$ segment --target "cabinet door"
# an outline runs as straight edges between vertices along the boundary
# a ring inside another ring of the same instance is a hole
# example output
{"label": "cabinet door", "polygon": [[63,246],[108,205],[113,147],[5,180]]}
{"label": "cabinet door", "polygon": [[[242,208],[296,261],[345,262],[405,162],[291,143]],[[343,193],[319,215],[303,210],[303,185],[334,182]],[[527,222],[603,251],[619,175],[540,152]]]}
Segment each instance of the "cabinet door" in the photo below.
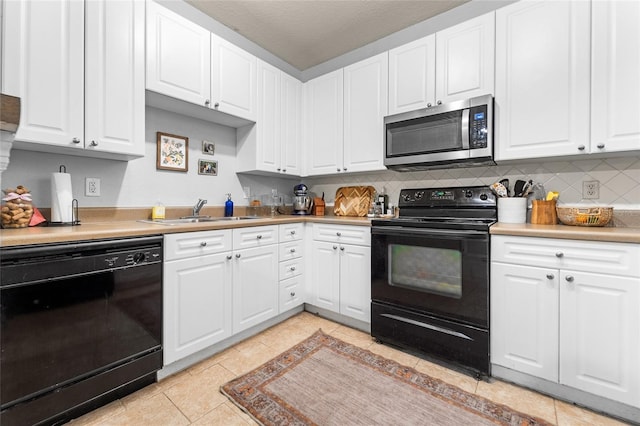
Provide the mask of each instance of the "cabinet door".
{"label": "cabinet door", "polygon": [[386,52],[344,68],[344,161],[343,170],[352,172],[363,171],[384,170],[384,117],[387,113],[388,95],[388,55]]}
{"label": "cabinet door", "polygon": [[427,107],[435,102],[435,34],[422,38],[389,51],[389,92],[388,111],[390,115],[414,110]]}
{"label": "cabinet door", "polygon": [[168,262],[164,263],[164,278],[163,291],[164,307],[163,346],[164,365],[167,365],[231,336],[232,332],[232,294],[231,257],[229,252],[213,255],[196,257]]}
{"label": "cabinet door", "polygon": [[526,1],[512,4],[496,10],[496,84],[495,93],[496,113],[495,117],[497,160],[545,157],[584,153],[588,152],[589,139],[590,35],[590,2],[540,1]]}
{"label": "cabinet door", "polygon": [[145,2],[140,0],[119,1],[115,2],[103,0],[86,2],[86,47],[85,66],[86,71],[85,100],[85,148],[93,150],[144,156],[145,148],[145,56],[144,52],[145,34]]}
{"label": "cabinet door", "polygon": [[4,1],[3,22],[2,92],[21,98],[21,116],[19,128],[14,140],[82,149],[84,137],[84,2],[68,0],[63,1]]}
{"label": "cabinet door", "polygon": [[281,111],[280,107],[281,103],[281,71],[274,67],[262,61],[258,61],[257,73],[258,79],[258,117],[256,125],[257,136],[256,147],[256,154],[257,168],[264,171],[277,172],[281,170],[281,120]]}
{"label": "cabinet door", "polygon": [[491,362],[514,370],[522,372],[554,382],[558,380],[558,270],[551,269],[491,262]]}
{"label": "cabinet door", "polygon": [[256,325],[278,314],[279,289],[278,284],[278,246],[274,244],[269,246],[235,251],[233,262],[233,332],[237,333]]}
{"label": "cabinet door", "polygon": [[312,267],[310,279],[311,284],[307,300],[310,304],[338,313],[340,312],[340,266],[339,247],[338,243],[333,243],[318,241],[312,241],[312,251],[310,256]]}
{"label": "cabinet door", "polygon": [[436,103],[446,103],[456,100],[494,93],[494,66],[495,14],[491,12],[436,33]]}
{"label": "cabinet door", "polygon": [[204,106],[209,104],[211,93],[210,49],[211,33],[207,30],[195,24],[179,15],[152,1],[147,1],[147,38],[146,85],[147,89],[192,103]]}
{"label": "cabinet door", "polygon": [[592,129],[591,152],[608,152],[640,149],[640,85],[640,25],[640,1],[594,1],[592,5],[593,20],[592,25],[592,76],[591,123]]}
{"label": "cabinet door", "polygon": [[640,408],[640,316],[640,277],[633,278],[566,270],[561,272],[560,285],[560,383]]}
{"label": "cabinet door", "polygon": [[256,85],[256,57],[223,39],[211,33],[211,88],[212,92],[211,107],[217,110],[252,121],[256,121],[257,90]]}
{"label": "cabinet door", "polygon": [[281,120],[280,143],[280,172],[292,175],[302,175],[302,165],[301,161],[302,155],[301,133],[302,123],[302,83],[298,80],[284,73],[281,73]]}
{"label": "cabinet door", "polygon": [[307,82],[305,87],[306,95],[306,107],[305,126],[306,132],[305,143],[307,151],[306,157],[307,163],[307,175],[313,175],[330,174],[342,171],[343,165],[343,70],[340,69]]}
{"label": "cabinet door", "polygon": [[340,313],[347,316],[369,323],[371,322],[371,248],[363,246],[340,245]]}
{"label": "cabinet door", "polygon": [[279,286],[280,290],[279,305],[279,313],[285,312],[304,303],[304,284],[302,276],[297,276],[280,281]]}

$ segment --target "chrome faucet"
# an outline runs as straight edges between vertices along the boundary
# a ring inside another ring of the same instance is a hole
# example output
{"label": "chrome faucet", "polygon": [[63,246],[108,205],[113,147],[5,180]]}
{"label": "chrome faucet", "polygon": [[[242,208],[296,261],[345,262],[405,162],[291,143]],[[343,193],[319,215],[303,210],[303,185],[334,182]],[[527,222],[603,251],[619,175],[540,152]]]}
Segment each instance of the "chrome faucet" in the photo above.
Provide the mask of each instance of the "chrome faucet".
{"label": "chrome faucet", "polygon": [[193,216],[199,216],[200,211],[202,208],[207,202],[207,200],[203,199],[198,199],[197,203],[196,204],[193,208]]}

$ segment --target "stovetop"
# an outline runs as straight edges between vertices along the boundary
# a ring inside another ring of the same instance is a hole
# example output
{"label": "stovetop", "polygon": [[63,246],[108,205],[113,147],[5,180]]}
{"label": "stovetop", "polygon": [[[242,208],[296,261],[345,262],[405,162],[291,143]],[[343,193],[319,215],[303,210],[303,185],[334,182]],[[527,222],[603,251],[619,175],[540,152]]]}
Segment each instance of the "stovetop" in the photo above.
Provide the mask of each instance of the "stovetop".
{"label": "stovetop", "polygon": [[403,189],[400,194],[398,205],[400,210],[400,217],[390,219],[376,219],[372,220],[372,226],[408,226],[422,228],[488,230],[489,226],[497,221],[497,202],[496,197],[487,186],[466,187],[429,188],[415,189]]}

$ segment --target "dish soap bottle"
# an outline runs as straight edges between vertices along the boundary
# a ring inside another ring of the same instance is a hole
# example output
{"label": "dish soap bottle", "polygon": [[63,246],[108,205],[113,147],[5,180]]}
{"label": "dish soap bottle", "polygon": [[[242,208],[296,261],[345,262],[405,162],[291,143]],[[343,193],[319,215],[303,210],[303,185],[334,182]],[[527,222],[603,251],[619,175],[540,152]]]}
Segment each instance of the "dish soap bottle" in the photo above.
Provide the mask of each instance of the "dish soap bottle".
{"label": "dish soap bottle", "polygon": [[231,194],[227,192],[227,199],[225,203],[225,207],[224,214],[225,217],[229,217],[233,216],[233,202],[231,199]]}

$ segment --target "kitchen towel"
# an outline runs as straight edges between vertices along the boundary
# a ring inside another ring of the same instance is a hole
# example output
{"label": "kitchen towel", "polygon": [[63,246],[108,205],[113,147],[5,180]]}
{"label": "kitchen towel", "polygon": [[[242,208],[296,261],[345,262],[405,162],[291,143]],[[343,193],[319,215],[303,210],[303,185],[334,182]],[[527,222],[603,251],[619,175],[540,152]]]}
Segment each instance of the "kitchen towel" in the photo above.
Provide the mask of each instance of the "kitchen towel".
{"label": "kitchen towel", "polygon": [[73,221],[73,209],[72,205],[73,201],[71,178],[70,174],[63,172],[59,172],[51,174],[51,195],[52,199],[51,210],[51,221],[55,223],[56,222],[69,223]]}

